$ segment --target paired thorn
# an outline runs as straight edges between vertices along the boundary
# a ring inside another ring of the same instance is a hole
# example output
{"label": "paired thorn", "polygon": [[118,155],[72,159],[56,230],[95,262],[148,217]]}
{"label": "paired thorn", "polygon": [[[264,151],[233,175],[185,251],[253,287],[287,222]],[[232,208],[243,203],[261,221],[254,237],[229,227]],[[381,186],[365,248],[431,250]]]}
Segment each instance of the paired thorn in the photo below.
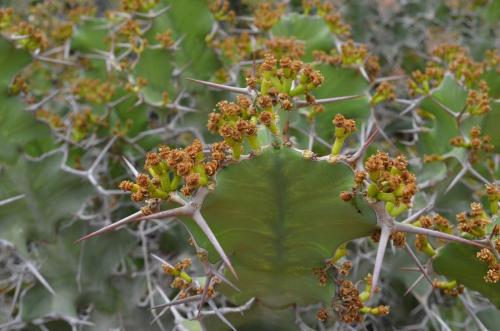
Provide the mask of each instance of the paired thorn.
{"label": "paired thorn", "polygon": [[192,214],[192,210],[186,205],[184,205],[184,206],[155,213],[148,215],[140,215],[137,219],[138,221],[154,219],[168,218],[176,216],[191,216]]}
{"label": "paired thorn", "polygon": [[408,243],[405,243],[405,249],[407,253],[412,259],[417,266],[419,270],[422,274],[429,282],[432,286],[432,280],[428,274],[425,268],[420,261],[416,255],[412,250]]}
{"label": "paired thorn", "polygon": [[157,255],[153,253],[149,254],[155,259],[161,263],[164,264],[168,265],[171,268],[175,268],[174,266],[169,263],[168,262]]}
{"label": "paired thorn", "polygon": [[209,226],[206,221],[200,213],[197,210],[192,216],[194,220],[207,237],[221,257],[224,262],[236,279],[238,279],[236,272],[231,263],[216,237]]}
{"label": "paired thorn", "polygon": [[212,300],[209,300],[208,303],[219,319],[228,326],[231,330],[236,331],[237,331],[235,327],[231,324],[219,310],[218,308]]}
{"label": "paired thorn", "polygon": [[186,78],[187,80],[203,85],[217,89],[246,95],[251,95],[251,92],[246,88],[235,87],[206,81],[190,78]]}
{"label": "paired thorn", "polygon": [[91,238],[111,231],[121,226],[137,220],[142,215],[142,211],[139,211],[126,217],[116,222],[102,228],[96,231],[82,237],[75,241],[75,243],[79,243],[83,241]]}
{"label": "paired thorn", "polygon": [[182,299],[180,299],[173,301],[169,302],[164,304],[151,307],[151,310],[160,309],[162,309],[178,305],[182,304],[189,303],[197,301],[201,299],[201,295],[196,295]]}
{"label": "paired thorn", "polygon": [[419,275],[412,285],[409,287],[403,295],[404,296],[408,295],[420,282],[424,277],[424,274],[420,274],[422,275]]}
{"label": "paired thorn", "polygon": [[21,194],[10,198],[5,199],[0,201],[0,206],[6,205],[8,204],[24,198],[25,198],[25,194]]}
{"label": "paired thorn", "polygon": [[458,242],[469,245],[481,248],[487,248],[487,246],[480,242],[470,240],[460,237],[437,231],[424,228],[416,227],[408,224],[398,223],[396,222],[394,225],[394,231],[399,231],[416,234],[426,235],[440,239],[449,241]]}
{"label": "paired thorn", "polygon": [[82,241],[111,231],[121,226],[135,221],[139,221],[153,219],[172,217],[176,216],[191,215],[191,210],[185,206],[176,208],[156,213],[146,216],[142,214],[142,211],[139,211],[121,220],[104,227],[79,239],[74,242],[78,243]]}
{"label": "paired thorn", "polygon": [[311,104],[304,100],[296,100],[295,104],[297,108],[301,108],[311,106],[317,105],[328,104],[343,101],[355,99],[362,97],[364,97],[364,95],[354,95],[350,96],[345,96],[328,98],[320,99],[315,100],[315,102]]}
{"label": "paired thorn", "polygon": [[202,294],[202,296],[198,306],[198,311],[197,318],[198,320],[201,316],[201,311],[204,304],[205,303],[208,296],[208,292],[210,285],[211,282],[213,278],[213,275],[209,275],[207,278]]}
{"label": "paired thorn", "polygon": [[377,250],[376,258],[375,262],[371,287],[370,297],[372,297],[375,293],[377,286],[384,257],[391,231],[390,227],[382,223],[381,229],[381,233],[379,243]]}
{"label": "paired thorn", "polygon": [[26,266],[37,279],[51,294],[55,296],[56,294],[54,290],[50,284],[48,282],[41,274],[37,269],[31,262],[27,261],[26,264]]}
{"label": "paired thorn", "polygon": [[125,163],[128,168],[132,173],[135,176],[133,177],[137,177],[139,173],[138,171],[132,164],[125,156],[122,156],[123,159]]}
{"label": "paired thorn", "polygon": [[460,171],[455,177],[452,181],[447,187],[444,193],[445,194],[447,194],[457,183],[466,173],[467,172],[467,168],[465,167],[463,167]]}

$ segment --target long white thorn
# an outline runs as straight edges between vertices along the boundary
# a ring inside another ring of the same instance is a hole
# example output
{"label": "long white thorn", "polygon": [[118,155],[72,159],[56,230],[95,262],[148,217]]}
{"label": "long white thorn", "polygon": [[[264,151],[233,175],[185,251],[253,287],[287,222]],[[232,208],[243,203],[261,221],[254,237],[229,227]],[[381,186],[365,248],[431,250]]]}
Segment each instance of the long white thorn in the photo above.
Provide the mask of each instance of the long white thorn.
{"label": "long white thorn", "polygon": [[407,224],[397,223],[397,221],[394,225],[394,230],[409,233],[425,235],[448,241],[457,242],[481,248],[487,248],[487,246],[482,243],[470,240],[453,235],[437,231],[424,228],[417,227]]}
{"label": "long white thorn", "polygon": [[390,227],[382,223],[381,229],[381,233],[379,242],[377,250],[376,258],[374,267],[370,297],[373,298],[378,282],[383,262],[384,257],[388,242],[391,231]]}
{"label": "long white thorn", "polygon": [[180,299],[166,303],[164,304],[151,307],[151,309],[161,309],[178,305],[197,301],[201,299],[201,295],[196,295],[194,296],[188,297],[184,299]]}
{"label": "long white thorn", "polygon": [[229,259],[220,244],[216,237],[209,226],[206,221],[201,214],[197,211],[192,215],[194,220],[207,237],[221,257],[224,262],[236,279],[239,279]]}
{"label": "long white thorn", "polygon": [[445,191],[444,194],[448,193],[457,183],[466,173],[467,172],[467,168],[465,167],[463,167],[448,186]]}
{"label": "long white thorn", "polygon": [[170,267],[170,268],[174,268],[174,266],[165,260],[153,253],[149,254],[155,259],[163,264],[164,264]]}
{"label": "long white thorn", "polygon": [[48,282],[40,273],[37,269],[31,262],[27,261],[26,262],[26,266],[37,279],[52,295],[56,295],[54,290]]}
{"label": "long white thorn", "polygon": [[212,271],[217,278],[218,278],[223,282],[225,283],[236,291],[239,292],[241,292],[241,290],[234,284],[225,277],[219,272],[215,270],[212,270]]}
{"label": "long white thorn", "polygon": [[246,88],[235,87],[206,81],[189,78],[186,78],[187,80],[203,85],[217,89],[236,93],[240,94],[251,95],[250,91]]}
{"label": "long white thorn", "polygon": [[237,331],[235,327],[231,324],[219,310],[218,308],[212,300],[209,300],[208,303],[215,313],[218,318],[234,331]]}
{"label": "long white thorn", "polygon": [[404,294],[403,296],[405,296],[409,294],[420,282],[424,277],[424,274],[420,274],[414,282],[407,290]]}
{"label": "long white thorn", "polygon": [[96,231],[82,237],[75,241],[75,243],[79,243],[80,242],[91,238],[111,231],[121,226],[137,220],[139,218],[138,217],[142,216],[142,213],[143,212],[139,211],[126,217],[116,222],[102,228]]}
{"label": "long white thorn", "polygon": [[201,311],[204,304],[205,303],[208,296],[208,292],[210,285],[211,282],[213,278],[213,274],[208,276],[203,290],[201,299],[198,306],[198,311],[197,318],[198,320],[201,316]]}
{"label": "long white thorn", "polygon": [[422,264],[418,258],[412,250],[408,243],[405,243],[405,249],[407,253],[412,259],[417,266],[419,270],[420,270],[422,274],[429,282],[432,286],[432,280],[428,274],[425,268]]}
{"label": "long white thorn", "polygon": [[0,201],[0,206],[6,205],[8,204],[24,198],[25,198],[25,194],[21,194],[10,198],[5,199]]}
{"label": "long white thorn", "polygon": [[169,210],[163,211],[149,215],[142,215],[137,218],[137,220],[146,220],[155,219],[168,218],[176,216],[189,216],[192,214],[192,210],[187,206],[181,206],[183,207],[179,207]]}
{"label": "long white thorn", "polygon": [[350,96],[345,96],[335,97],[320,99],[315,100],[315,102],[311,104],[306,101],[302,100],[299,100],[295,102],[296,108],[300,108],[317,105],[328,104],[343,101],[355,99],[365,96],[363,95],[354,95]]}
{"label": "long white thorn", "polygon": [[128,168],[132,173],[135,176],[133,177],[137,177],[139,173],[138,171],[132,164],[125,156],[122,156],[123,159]]}

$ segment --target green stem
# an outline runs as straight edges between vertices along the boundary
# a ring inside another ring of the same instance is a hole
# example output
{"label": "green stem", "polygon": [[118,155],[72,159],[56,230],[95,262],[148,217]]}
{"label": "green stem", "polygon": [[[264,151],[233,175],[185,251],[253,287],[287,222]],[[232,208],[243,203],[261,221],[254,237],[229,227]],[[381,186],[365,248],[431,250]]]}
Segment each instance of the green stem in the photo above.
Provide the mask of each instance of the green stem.
{"label": "green stem", "polygon": [[271,77],[271,81],[274,88],[275,87],[278,91],[282,91],[283,87],[283,86],[280,80],[276,77]]}
{"label": "green stem", "polygon": [[166,173],[164,175],[160,177],[160,181],[161,187],[163,191],[168,192],[170,191],[170,180],[169,175],[170,174]]}
{"label": "green stem", "polygon": [[376,184],[374,183],[370,183],[368,186],[367,191],[367,195],[370,197],[374,197],[376,196],[378,192],[378,188]]}
{"label": "green stem", "polygon": [[299,85],[290,91],[290,96],[296,96],[302,94],[304,94],[306,91],[306,86],[302,84],[299,84]]}
{"label": "green stem", "polygon": [[194,168],[194,171],[200,175],[200,185],[202,186],[206,186],[208,183],[208,177],[205,171],[205,169],[203,165],[201,164],[196,164]]}
{"label": "green stem", "polygon": [[376,197],[378,198],[376,199],[387,202],[391,202],[393,203],[395,202],[395,198],[394,193],[379,192]]}
{"label": "green stem", "polygon": [[401,203],[391,211],[390,214],[392,217],[396,217],[400,215],[402,213],[408,209],[408,207],[405,203]]}
{"label": "green stem", "polygon": [[332,147],[331,154],[332,155],[334,156],[339,155],[342,148],[344,144],[345,138],[346,137],[341,137],[343,138],[336,138],[334,143]]}
{"label": "green stem", "polygon": [[261,148],[260,143],[258,139],[257,135],[250,135],[252,136],[247,136],[247,140],[249,144],[253,151],[258,152],[256,153],[260,152]]}
{"label": "green stem", "polygon": [[170,186],[170,190],[173,191],[175,191],[179,185],[181,180],[181,176],[177,175],[174,175],[174,177],[171,182]]}
{"label": "green stem", "polygon": [[233,151],[233,157],[235,160],[239,160],[242,151],[242,147],[240,143],[235,143],[231,145],[232,153]]}

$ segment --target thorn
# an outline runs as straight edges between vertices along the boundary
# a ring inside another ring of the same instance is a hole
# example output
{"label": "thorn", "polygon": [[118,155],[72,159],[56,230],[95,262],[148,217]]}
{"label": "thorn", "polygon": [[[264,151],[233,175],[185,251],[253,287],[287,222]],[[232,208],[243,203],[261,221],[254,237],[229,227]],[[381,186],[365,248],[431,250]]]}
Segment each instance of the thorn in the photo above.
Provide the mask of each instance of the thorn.
{"label": "thorn", "polygon": [[469,245],[482,248],[488,248],[484,244],[453,235],[437,231],[424,228],[416,227],[408,224],[398,223],[396,222],[394,225],[394,231],[402,231],[408,233],[427,235],[433,237],[454,242],[458,242]]}
{"label": "thorn", "polygon": [[348,160],[349,163],[353,163],[357,161],[371,144],[375,139],[379,132],[378,128],[376,126],[371,133],[369,135],[367,139],[363,144]]}
{"label": "thorn", "polygon": [[32,263],[28,261],[26,261],[26,265],[27,267],[37,279],[52,295],[56,295],[55,291],[54,290],[48,282],[40,273]]}
{"label": "thorn", "polygon": [[423,276],[427,279],[430,284],[432,285],[432,281],[430,277],[427,273],[424,266],[421,263],[418,258],[412,250],[408,243],[405,243],[405,249],[408,255],[410,256],[417,266],[419,270],[420,271],[421,271]]}
{"label": "thorn", "polygon": [[189,78],[185,78],[188,80],[196,83],[214,88],[219,90],[223,90],[236,93],[248,95],[251,95],[250,91],[246,88],[235,87],[206,81]]}
{"label": "thorn", "polygon": [[322,99],[318,99],[312,104],[308,103],[307,101],[301,100],[296,100],[295,104],[297,108],[301,108],[315,105],[328,104],[337,102],[342,101],[354,99],[362,97],[364,97],[364,95],[353,95],[351,96],[345,96],[328,98]]}
{"label": "thorn", "polygon": [[155,12],[147,13],[134,12],[133,15],[137,17],[144,18],[148,18],[152,19],[156,18],[164,13],[169,10],[171,6],[169,5]]}
{"label": "thorn", "polygon": [[0,206],[6,205],[8,204],[24,198],[25,198],[25,194],[21,194],[10,198],[5,199],[0,201]]}
{"label": "thorn", "polygon": [[218,271],[214,270],[211,271],[214,273],[215,277],[216,276],[229,286],[238,292],[242,292],[241,291],[235,284],[230,281],[225,277]]}
{"label": "thorn", "polygon": [[75,244],[80,242],[91,238],[111,231],[121,226],[134,221],[138,220],[138,216],[139,217],[142,215],[142,211],[139,211],[126,217],[116,222],[102,228],[96,231],[84,236],[80,238],[74,242]]}
{"label": "thorn", "polygon": [[163,264],[167,265],[172,268],[174,268],[174,266],[169,263],[165,260],[153,253],[149,254],[158,261],[162,263]]}
{"label": "thorn", "polygon": [[381,233],[379,243],[377,250],[376,258],[374,267],[370,297],[373,297],[377,286],[382,265],[384,256],[387,246],[388,241],[391,231],[391,230],[387,225],[383,224],[381,228]]}
{"label": "thorn", "polygon": [[192,212],[190,208],[186,205],[185,206],[179,207],[172,209],[164,211],[162,211],[149,215],[142,215],[137,218],[137,220],[147,220],[154,219],[167,218],[177,216],[188,216],[192,215]]}
{"label": "thorn", "polygon": [[201,316],[201,312],[203,304],[205,303],[208,295],[208,290],[213,277],[213,274],[208,276],[202,293],[202,297],[200,301],[198,307],[198,311],[197,318],[198,320]]}
{"label": "thorn", "polygon": [[424,277],[424,276],[422,273],[415,281],[407,290],[404,294],[403,296],[405,296],[409,294],[418,284]]}
{"label": "thorn", "polygon": [[130,171],[133,173],[134,177],[137,177],[139,173],[138,171],[132,164],[125,156],[122,156],[123,159]]}
{"label": "thorn", "polygon": [[431,94],[430,95],[430,99],[433,101],[444,110],[451,116],[456,119],[457,118],[459,113],[457,113],[445,105],[439,100]]}
{"label": "thorn", "polygon": [[456,184],[466,173],[467,172],[467,168],[465,167],[464,166],[461,170],[447,187],[444,193],[445,194],[449,192]]}
{"label": "thorn", "polygon": [[430,210],[434,207],[434,205],[436,198],[437,193],[434,193],[431,197],[429,202],[427,206],[423,208],[411,215],[406,219],[400,222],[403,223],[410,223],[417,219],[418,218],[424,213]]}
{"label": "thorn", "polygon": [[193,216],[194,220],[207,237],[221,257],[224,262],[236,279],[239,279],[229,259],[212,231],[203,217],[198,211]]}
{"label": "thorn", "polygon": [[151,307],[150,309],[152,310],[157,309],[161,309],[178,305],[186,303],[197,301],[201,298],[201,295],[196,295],[183,299],[179,299],[175,301],[173,301],[160,305]]}
{"label": "thorn", "polygon": [[237,331],[235,327],[231,324],[219,310],[218,308],[212,300],[209,300],[208,302],[210,306],[214,311],[217,317],[222,321],[229,327],[234,331]]}
{"label": "thorn", "polygon": [[401,267],[400,270],[405,271],[420,272],[419,268],[415,267]]}

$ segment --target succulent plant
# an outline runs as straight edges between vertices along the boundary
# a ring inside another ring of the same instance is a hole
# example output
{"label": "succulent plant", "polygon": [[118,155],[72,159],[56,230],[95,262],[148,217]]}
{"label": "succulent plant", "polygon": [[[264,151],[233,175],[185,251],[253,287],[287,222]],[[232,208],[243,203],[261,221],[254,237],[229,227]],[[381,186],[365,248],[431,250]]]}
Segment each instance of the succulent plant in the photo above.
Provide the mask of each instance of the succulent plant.
{"label": "succulent plant", "polygon": [[[408,49],[397,54],[374,32],[360,33],[359,18],[372,25],[383,20],[384,35],[401,36],[400,27],[391,13],[354,14],[366,5],[347,3],[339,7],[328,1],[283,2],[279,1],[197,1],[124,0],[117,3],[60,1],[0,9],[0,91],[0,135],[2,142],[0,176],[0,272],[5,284],[0,320],[1,329],[98,330],[116,329],[181,330],[313,330],[413,328],[480,329],[494,328],[500,306],[498,205],[500,200],[497,122],[500,56],[496,50],[483,50],[496,32],[491,30],[494,5],[406,4],[397,10],[411,21],[415,18],[405,10],[428,11],[452,25],[473,11],[480,41],[463,37],[465,45],[443,44],[422,55],[421,43],[407,38],[400,43],[419,56],[414,65],[407,65]],[[352,41],[352,37],[379,42],[367,45]],[[426,46],[433,45],[432,37],[425,37]]]}

